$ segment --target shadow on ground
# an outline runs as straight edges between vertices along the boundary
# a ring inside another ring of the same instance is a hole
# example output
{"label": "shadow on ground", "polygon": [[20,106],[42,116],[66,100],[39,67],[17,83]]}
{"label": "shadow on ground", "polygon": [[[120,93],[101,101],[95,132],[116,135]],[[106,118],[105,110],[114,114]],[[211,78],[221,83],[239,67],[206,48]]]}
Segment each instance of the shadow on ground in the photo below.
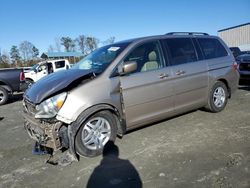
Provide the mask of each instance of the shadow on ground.
{"label": "shadow on ground", "polygon": [[250,91],[250,86],[241,86],[237,89],[248,91]]}
{"label": "shadow on ground", "polygon": [[135,168],[130,162],[129,160],[120,159],[119,156],[119,150],[117,146],[111,141],[109,141],[105,146],[103,152],[103,158],[99,165],[94,170],[89,179],[87,184],[87,188],[91,188],[100,187],[104,188],[109,187],[126,188],[130,187],[131,188],[141,188],[142,186],[142,182],[140,177],[139,174]]}
{"label": "shadow on ground", "polygon": [[8,104],[13,103],[19,101],[21,101],[23,98],[23,93],[15,93],[17,94],[13,94],[10,98],[9,97]]}
{"label": "shadow on ground", "polygon": [[0,121],[4,119],[4,117],[0,117]]}

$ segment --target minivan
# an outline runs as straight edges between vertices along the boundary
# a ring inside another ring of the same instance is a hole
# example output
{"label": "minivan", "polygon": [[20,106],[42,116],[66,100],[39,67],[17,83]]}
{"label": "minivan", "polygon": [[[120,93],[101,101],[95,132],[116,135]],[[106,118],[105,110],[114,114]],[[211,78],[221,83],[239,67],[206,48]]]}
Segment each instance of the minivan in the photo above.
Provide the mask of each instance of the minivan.
{"label": "minivan", "polygon": [[68,149],[69,153],[77,160],[81,156],[93,157],[102,153],[103,147],[109,140],[114,141],[117,136],[123,136],[127,131],[187,112],[204,107],[212,112],[221,112],[225,107],[228,100],[237,88],[239,79],[239,75],[234,57],[230,50],[220,38],[203,33],[169,33],[164,35],[139,38],[119,42],[98,48],[75,65],[71,69],[51,74],[39,80],[28,89],[24,95],[23,103],[24,109],[25,127],[30,137],[44,147],[51,148],[55,151]]}

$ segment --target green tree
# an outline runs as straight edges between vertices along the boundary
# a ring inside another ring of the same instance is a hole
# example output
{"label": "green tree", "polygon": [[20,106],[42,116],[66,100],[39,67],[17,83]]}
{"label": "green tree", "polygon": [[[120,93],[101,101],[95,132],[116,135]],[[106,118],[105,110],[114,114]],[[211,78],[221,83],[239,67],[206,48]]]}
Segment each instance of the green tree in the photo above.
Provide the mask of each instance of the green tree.
{"label": "green tree", "polygon": [[21,59],[18,47],[14,45],[11,47],[10,54],[10,56],[12,60],[12,62],[16,64],[17,66],[17,64],[20,60]]}
{"label": "green tree", "polygon": [[39,54],[39,50],[34,46],[32,48],[32,56],[33,58],[37,58]]}
{"label": "green tree", "polygon": [[67,52],[72,51],[74,51],[75,47],[75,43],[74,40],[73,40],[69,37],[62,37],[61,40],[61,46],[62,44],[65,48],[66,53]]}
{"label": "green tree", "polygon": [[0,68],[9,68],[10,66],[10,59],[8,55],[7,54],[7,53],[2,54],[0,51]]}

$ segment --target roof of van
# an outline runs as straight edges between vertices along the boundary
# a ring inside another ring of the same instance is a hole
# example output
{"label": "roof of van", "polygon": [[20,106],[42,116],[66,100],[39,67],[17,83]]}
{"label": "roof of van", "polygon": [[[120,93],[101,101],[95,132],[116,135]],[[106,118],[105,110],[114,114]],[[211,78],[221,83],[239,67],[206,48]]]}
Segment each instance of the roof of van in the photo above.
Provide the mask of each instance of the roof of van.
{"label": "roof of van", "polygon": [[151,39],[163,38],[170,37],[168,38],[181,37],[207,37],[212,38],[217,36],[213,36],[206,33],[198,32],[170,32],[172,33],[167,33],[163,35],[158,35],[148,36],[136,38],[129,39],[116,42],[114,44],[125,43],[127,43],[125,42],[130,43],[142,40]]}

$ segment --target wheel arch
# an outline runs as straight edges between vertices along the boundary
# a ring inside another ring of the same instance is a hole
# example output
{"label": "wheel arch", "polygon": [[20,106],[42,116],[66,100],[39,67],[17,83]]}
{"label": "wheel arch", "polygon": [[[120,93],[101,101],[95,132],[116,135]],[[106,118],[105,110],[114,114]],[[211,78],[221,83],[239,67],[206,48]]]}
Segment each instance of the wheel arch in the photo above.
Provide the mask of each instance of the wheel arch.
{"label": "wheel arch", "polygon": [[7,90],[8,92],[12,93],[13,90],[12,89],[8,84],[0,80],[0,86]]}
{"label": "wheel arch", "polygon": [[231,89],[227,80],[223,78],[221,78],[216,81],[222,81],[220,82],[224,83],[227,88],[228,92],[228,97],[231,98]]}
{"label": "wheel arch", "polygon": [[33,82],[35,81],[31,78],[29,77],[28,77],[26,78],[25,79],[25,80],[29,80]]}
{"label": "wheel arch", "polygon": [[117,134],[118,136],[122,136],[125,134],[126,130],[126,125],[123,120],[121,115],[118,110],[113,106],[109,104],[107,104],[103,103],[105,104],[100,104],[92,106],[80,113],[80,114],[77,119],[73,123],[68,126],[68,130],[69,146],[70,153],[74,155],[77,160],[79,160],[79,156],[76,152],[75,147],[75,139],[78,132],[83,122],[85,122],[88,118],[101,111],[110,111],[114,116],[116,120],[117,124]]}

